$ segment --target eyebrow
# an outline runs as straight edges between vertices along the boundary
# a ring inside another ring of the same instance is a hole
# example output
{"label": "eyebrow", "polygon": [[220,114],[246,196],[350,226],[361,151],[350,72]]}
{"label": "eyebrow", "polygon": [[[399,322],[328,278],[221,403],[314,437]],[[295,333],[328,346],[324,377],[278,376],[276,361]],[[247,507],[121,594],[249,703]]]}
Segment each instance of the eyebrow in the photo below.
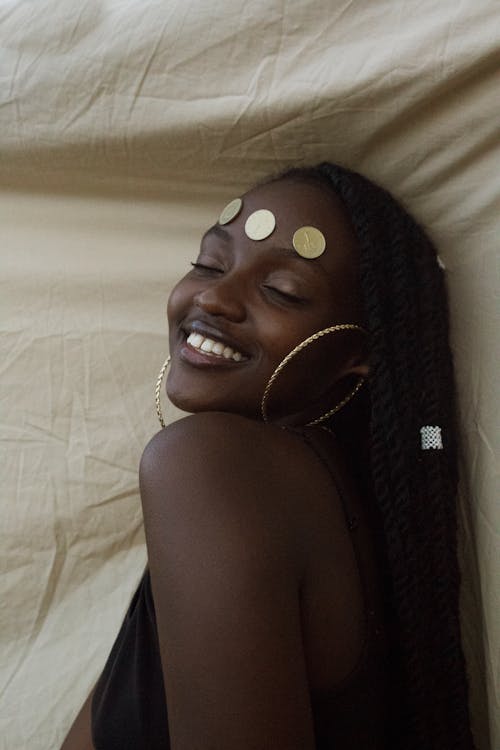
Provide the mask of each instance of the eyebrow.
{"label": "eyebrow", "polygon": [[[271,248],[275,253],[299,262],[303,265],[305,264],[311,271],[321,273],[322,275],[327,274],[326,270],[320,265],[311,263],[311,260],[304,258],[297,253],[294,249],[280,246],[275,246]],[[217,224],[215,224],[206,231],[202,237],[201,242],[202,242],[210,235],[215,235],[227,243],[232,243],[232,238],[228,232],[224,228]]]}

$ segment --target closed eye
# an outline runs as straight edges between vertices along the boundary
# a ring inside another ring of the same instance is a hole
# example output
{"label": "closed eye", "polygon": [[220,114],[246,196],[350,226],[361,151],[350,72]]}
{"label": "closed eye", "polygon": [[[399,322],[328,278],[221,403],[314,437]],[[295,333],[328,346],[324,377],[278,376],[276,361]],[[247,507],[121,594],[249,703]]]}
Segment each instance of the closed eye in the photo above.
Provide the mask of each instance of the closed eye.
{"label": "closed eye", "polygon": [[268,285],[264,285],[264,289],[265,289],[273,295],[286,301],[296,304],[303,304],[308,301],[303,298],[284,291],[278,288]]}
{"label": "closed eye", "polygon": [[216,273],[224,273],[223,269],[215,267],[216,266],[209,266],[205,264],[202,264],[198,262],[191,262],[191,266],[195,269],[201,271]]}

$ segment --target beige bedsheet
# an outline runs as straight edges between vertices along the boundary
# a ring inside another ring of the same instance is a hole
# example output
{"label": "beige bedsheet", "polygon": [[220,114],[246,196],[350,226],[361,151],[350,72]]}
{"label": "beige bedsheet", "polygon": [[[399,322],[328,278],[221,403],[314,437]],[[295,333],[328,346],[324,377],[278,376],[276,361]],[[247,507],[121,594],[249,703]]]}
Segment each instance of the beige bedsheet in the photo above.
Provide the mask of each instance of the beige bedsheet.
{"label": "beige bedsheet", "polygon": [[500,747],[499,674],[499,513],[494,481],[498,473],[498,323],[495,251],[498,240],[498,3],[493,0],[357,0],[152,1],[2,0],[0,4],[0,147],[1,471],[2,481],[0,655],[0,748],[7,750],[56,750],[102,666],[146,560],[136,470],[142,449],[157,428],[152,388],[167,349],[165,307],[168,291],[196,252],[198,238],[226,202],[253,181],[288,165],[337,159],[372,176],[394,191],[426,225],[441,249],[451,296],[453,345],[459,382],[463,436],[463,474],[460,511],[463,576],[463,633],[470,675],[474,729],[479,750]]}

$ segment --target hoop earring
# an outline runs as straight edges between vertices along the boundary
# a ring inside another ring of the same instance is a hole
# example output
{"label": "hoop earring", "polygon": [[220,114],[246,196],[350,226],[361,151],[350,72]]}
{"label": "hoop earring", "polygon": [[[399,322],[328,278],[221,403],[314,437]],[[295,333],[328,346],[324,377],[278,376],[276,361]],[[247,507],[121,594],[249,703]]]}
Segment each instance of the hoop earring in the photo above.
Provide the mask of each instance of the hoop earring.
{"label": "hoop earring", "polygon": [[[311,343],[330,333],[340,330],[358,330],[364,333],[368,332],[360,326],[355,324],[338,324],[321,330],[313,334],[298,344],[294,349],[290,351],[278,365],[272,374],[264,390],[261,402],[261,414],[264,422],[268,424],[267,411],[267,403],[272,386],[283,370],[293,357],[305,348]],[[365,377],[360,377],[351,392],[337,404],[319,417],[307,423],[306,426],[311,426],[316,425],[332,416],[344,406],[357,392],[361,387],[365,381]]]}
{"label": "hoop earring", "polygon": [[161,409],[160,398],[160,393],[161,387],[165,372],[170,364],[171,358],[169,354],[161,369],[156,383],[155,392],[155,397],[156,411],[162,428],[166,427],[163,417]]}

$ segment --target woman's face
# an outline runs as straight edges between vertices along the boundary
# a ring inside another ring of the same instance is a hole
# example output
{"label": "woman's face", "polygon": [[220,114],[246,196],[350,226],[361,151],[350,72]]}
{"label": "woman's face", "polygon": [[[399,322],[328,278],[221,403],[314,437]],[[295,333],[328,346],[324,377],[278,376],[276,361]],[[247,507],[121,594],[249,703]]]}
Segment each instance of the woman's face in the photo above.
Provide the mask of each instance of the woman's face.
{"label": "woman's face", "polygon": [[[173,404],[186,411],[227,411],[259,418],[261,398],[266,384],[279,362],[300,342],[318,330],[337,323],[362,323],[357,277],[358,253],[352,231],[336,196],[316,185],[282,180],[252,189],[242,197],[243,207],[238,216],[226,225],[215,224],[203,237],[195,265],[173,289],[168,302],[169,337],[171,360],[166,393]],[[362,335],[349,331],[328,335],[329,351],[334,353],[326,364],[325,351],[312,344],[309,358],[298,364],[287,389],[297,388],[299,400],[306,398],[309,377],[339,382],[345,374],[366,371],[362,354]],[[315,226],[326,238],[326,250],[317,259],[304,259],[293,249],[292,240],[295,231],[302,226]],[[257,209],[268,209],[275,215],[276,227],[269,237],[259,241],[248,238],[244,230],[246,218]],[[211,352],[205,352],[186,342],[192,332],[199,334],[195,342],[199,348],[201,337],[220,344]]]}

